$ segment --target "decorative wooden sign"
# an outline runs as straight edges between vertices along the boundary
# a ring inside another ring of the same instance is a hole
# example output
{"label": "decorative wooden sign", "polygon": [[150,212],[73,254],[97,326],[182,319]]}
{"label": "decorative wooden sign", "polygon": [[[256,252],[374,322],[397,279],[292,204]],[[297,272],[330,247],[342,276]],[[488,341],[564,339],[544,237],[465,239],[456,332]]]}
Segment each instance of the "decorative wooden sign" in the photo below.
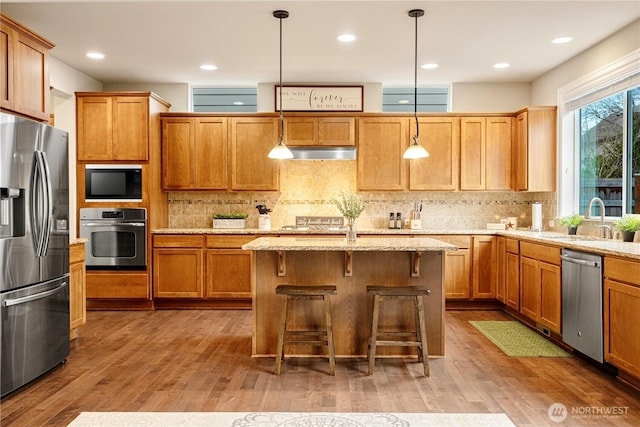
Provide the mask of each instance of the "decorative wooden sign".
{"label": "decorative wooden sign", "polygon": [[[283,111],[344,111],[359,112],[363,111],[363,86],[286,86],[282,85],[282,96],[283,100],[282,107]],[[275,111],[280,111],[280,93],[279,86],[275,85]]]}

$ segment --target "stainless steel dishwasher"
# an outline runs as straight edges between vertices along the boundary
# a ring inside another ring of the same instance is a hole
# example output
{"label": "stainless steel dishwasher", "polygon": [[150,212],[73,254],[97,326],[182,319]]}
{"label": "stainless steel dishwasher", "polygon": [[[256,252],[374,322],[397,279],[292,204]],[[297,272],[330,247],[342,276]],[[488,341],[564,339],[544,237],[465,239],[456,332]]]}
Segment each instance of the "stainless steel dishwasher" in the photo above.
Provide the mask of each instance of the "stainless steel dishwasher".
{"label": "stainless steel dishwasher", "polygon": [[562,335],[563,341],[581,353],[603,364],[603,296],[602,273],[602,256],[563,248],[561,256],[562,260]]}

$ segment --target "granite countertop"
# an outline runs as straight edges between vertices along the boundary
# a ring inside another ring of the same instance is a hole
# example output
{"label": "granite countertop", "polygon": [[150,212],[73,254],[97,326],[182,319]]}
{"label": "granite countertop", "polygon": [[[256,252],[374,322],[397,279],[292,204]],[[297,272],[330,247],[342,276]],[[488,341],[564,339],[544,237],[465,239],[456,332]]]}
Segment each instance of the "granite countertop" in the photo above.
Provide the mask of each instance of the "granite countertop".
{"label": "granite countertop", "polygon": [[413,251],[427,252],[432,251],[446,251],[459,249],[454,245],[448,244],[432,238],[403,238],[401,237],[395,238],[357,239],[355,243],[351,244],[346,244],[346,239],[342,237],[326,238],[284,237],[261,237],[242,246],[243,250],[282,251]]}
{"label": "granite countertop", "polygon": [[[417,230],[403,229],[383,229],[357,229],[358,235],[405,235],[418,236],[441,235],[497,235],[516,238],[541,243],[605,255],[610,255],[636,259],[640,260],[640,243],[621,242],[621,240],[601,239],[588,236],[573,236],[552,232],[536,232],[521,230],[512,230],[508,231],[480,229],[460,229],[456,230],[424,229]],[[151,230],[155,234],[191,234],[248,235],[263,236],[312,235],[343,236],[345,231],[337,230],[289,230],[273,229],[269,231],[260,230],[256,228],[234,229],[192,228],[165,228]]]}
{"label": "granite countertop", "polygon": [[606,239],[602,239],[589,236],[572,236],[565,234],[546,232],[538,232],[515,230],[517,231],[499,231],[495,234],[508,237],[513,237],[546,244],[551,244],[565,248],[605,255],[611,255],[636,259],[640,260],[640,243],[624,242],[620,240]]}

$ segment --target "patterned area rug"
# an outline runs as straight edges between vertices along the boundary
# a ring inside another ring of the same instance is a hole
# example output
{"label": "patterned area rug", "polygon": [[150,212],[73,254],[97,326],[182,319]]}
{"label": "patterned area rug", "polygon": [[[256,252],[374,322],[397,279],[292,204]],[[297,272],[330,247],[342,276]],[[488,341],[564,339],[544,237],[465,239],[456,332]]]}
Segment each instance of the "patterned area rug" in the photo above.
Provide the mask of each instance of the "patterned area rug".
{"label": "patterned area rug", "polygon": [[82,412],[68,427],[176,427],[180,426],[199,427],[341,427],[424,427],[428,426],[449,427],[516,427],[505,414],[454,414],[432,413],[298,413],[272,412],[255,413],[223,412],[189,412],[185,413],[165,412]]}
{"label": "patterned area rug", "polygon": [[572,357],[570,354],[522,324],[516,321],[468,321],[507,355],[513,357]]}

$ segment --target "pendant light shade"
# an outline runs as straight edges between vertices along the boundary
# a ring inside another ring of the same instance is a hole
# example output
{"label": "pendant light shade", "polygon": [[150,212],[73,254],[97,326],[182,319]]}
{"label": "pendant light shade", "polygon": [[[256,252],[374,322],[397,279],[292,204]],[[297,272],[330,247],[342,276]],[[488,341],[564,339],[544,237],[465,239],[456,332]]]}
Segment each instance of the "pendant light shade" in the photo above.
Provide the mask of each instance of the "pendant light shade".
{"label": "pendant light shade", "polygon": [[272,159],[290,159],[294,157],[292,152],[287,147],[284,143],[284,133],[285,135],[284,122],[282,108],[282,20],[288,17],[289,13],[283,10],[277,10],[273,12],[273,16],[279,20],[280,29],[279,30],[279,47],[280,51],[279,74],[279,97],[280,125],[280,131],[279,140],[275,147],[269,152],[268,157]]}
{"label": "pendant light shade", "polygon": [[424,10],[420,9],[413,9],[408,12],[409,17],[415,18],[415,34],[414,57],[414,114],[416,125],[416,134],[413,138],[413,141],[403,154],[403,158],[408,159],[415,159],[428,157],[430,155],[425,148],[419,144],[418,140],[419,138],[419,124],[417,114],[417,70],[418,72],[417,59],[418,26],[417,24],[418,18],[424,15]]}

